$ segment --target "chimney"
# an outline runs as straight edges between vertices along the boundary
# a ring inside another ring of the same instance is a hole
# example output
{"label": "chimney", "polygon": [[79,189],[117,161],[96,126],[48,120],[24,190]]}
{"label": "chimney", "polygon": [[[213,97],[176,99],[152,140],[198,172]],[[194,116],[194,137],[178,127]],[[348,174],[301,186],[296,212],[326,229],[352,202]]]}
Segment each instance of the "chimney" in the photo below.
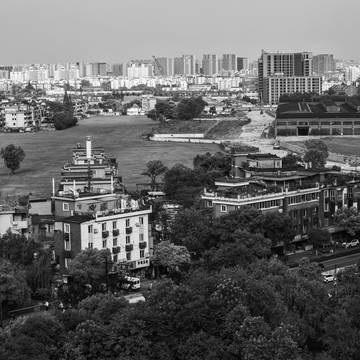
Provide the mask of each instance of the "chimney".
{"label": "chimney", "polygon": [[91,158],[92,149],[91,146],[91,138],[92,137],[88,136],[86,138],[86,157],[89,161]]}

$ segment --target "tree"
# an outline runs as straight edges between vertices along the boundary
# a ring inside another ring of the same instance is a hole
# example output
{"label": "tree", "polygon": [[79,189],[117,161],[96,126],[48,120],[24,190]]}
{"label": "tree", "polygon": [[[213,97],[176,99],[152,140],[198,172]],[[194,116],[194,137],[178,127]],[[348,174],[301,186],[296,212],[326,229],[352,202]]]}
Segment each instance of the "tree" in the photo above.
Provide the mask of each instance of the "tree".
{"label": "tree", "polygon": [[296,234],[294,227],[294,221],[288,216],[283,213],[275,212],[271,212],[264,215],[264,222],[263,224],[265,233],[264,234],[267,238],[271,239],[272,243],[272,247],[275,247],[280,244],[286,246],[292,241]]}
{"label": "tree", "polygon": [[197,209],[191,208],[189,209],[182,209],[176,214],[175,219],[171,227],[171,239],[174,244],[185,246],[190,252],[194,252],[198,256],[202,254],[206,250],[211,248],[210,239],[211,241],[212,223],[212,209]]}
{"label": "tree", "polygon": [[70,263],[68,268],[68,272],[71,277],[79,284],[83,286],[90,285],[93,293],[97,292],[102,288],[102,284],[105,284],[107,281],[107,275],[112,266],[111,254],[109,250],[107,249],[100,250],[96,249],[90,249],[90,248],[82,251],[78,254],[75,257]]}
{"label": "tree", "polygon": [[326,163],[326,160],[329,155],[328,149],[326,144],[323,141],[315,139],[313,139],[305,141],[305,146],[307,150],[304,155],[303,160],[306,162],[310,162],[312,163],[312,167],[317,168],[324,168]]}
{"label": "tree", "polygon": [[263,225],[264,219],[262,212],[250,206],[244,206],[240,208],[220,217],[215,219],[214,222],[212,231],[217,243],[220,242],[227,242],[232,241],[232,236],[237,230],[246,231],[252,234],[264,234],[264,229]]}
{"label": "tree", "polygon": [[197,155],[193,160],[194,169],[202,171],[206,173],[214,173],[215,177],[219,177],[228,176],[231,170],[231,158],[230,154],[225,154],[221,152],[218,152],[214,154],[208,152],[202,155]]}
{"label": "tree", "polygon": [[271,241],[260,234],[252,234],[246,231],[238,230],[231,236],[233,241],[227,243],[221,244],[216,248],[212,248],[211,250],[204,253],[203,260],[205,267],[211,270],[219,270],[224,267],[228,268],[236,266],[246,267],[250,264],[262,258],[267,257],[271,254]]}
{"label": "tree", "polygon": [[177,118],[183,120],[190,120],[199,116],[203,110],[206,104],[206,103],[202,98],[201,96],[197,97],[193,97],[185,99],[182,99],[177,106],[176,110],[177,114]]}
{"label": "tree", "polygon": [[189,266],[191,262],[190,258],[190,254],[186,247],[172,244],[168,241],[162,241],[157,245],[151,260],[158,266],[167,268],[171,275],[172,274],[178,273],[183,269]]}
{"label": "tree", "polygon": [[16,319],[14,323],[10,325],[7,329],[5,340],[6,359],[13,360],[18,359],[33,360],[57,359],[61,358],[61,351],[65,335],[64,330],[60,322],[53,316],[46,312],[38,313]]}
{"label": "tree", "polygon": [[64,112],[67,113],[71,115],[73,115],[74,111],[74,107],[70,97],[67,93],[66,89],[65,92],[63,100]]}
{"label": "tree", "polygon": [[27,285],[25,275],[26,277],[25,271],[19,270],[17,266],[12,264],[8,261],[0,258],[0,290],[1,294],[0,297],[1,301],[0,306],[4,307],[5,309],[15,305],[23,305],[27,303],[30,299],[30,294],[31,292]]}
{"label": "tree", "polygon": [[151,190],[153,191],[158,188],[157,179],[158,176],[162,175],[168,170],[166,166],[164,165],[162,161],[158,160],[152,160],[152,161],[147,162],[145,171],[140,175],[142,175],[150,177],[151,181]]}
{"label": "tree", "polygon": [[328,230],[319,228],[313,228],[308,231],[308,242],[313,245],[315,249],[319,248],[322,244],[330,243],[331,239],[331,235]]}
{"label": "tree", "polygon": [[21,162],[23,161],[25,157],[25,153],[23,149],[19,146],[17,147],[13,144],[9,144],[11,145],[8,145],[4,148],[2,148],[0,153],[2,157],[7,168],[11,170],[11,174],[14,174],[16,169],[17,171],[20,167]]}
{"label": "tree", "polygon": [[204,187],[212,186],[213,182],[210,176],[202,172],[194,170],[181,164],[176,164],[164,174],[164,182],[163,189],[168,199],[177,201],[177,202],[185,207],[189,207],[193,205],[196,199],[200,194]]}
{"label": "tree", "polygon": [[78,119],[75,117],[69,112],[58,112],[60,113],[55,113],[53,116],[54,125],[56,130],[63,130],[74,126],[78,123]]}
{"label": "tree", "polygon": [[335,224],[339,226],[341,229],[346,231],[350,236],[355,236],[359,231],[360,233],[360,215],[355,207],[347,208],[349,207],[342,207],[335,212],[334,216],[334,220]]}
{"label": "tree", "polygon": [[296,169],[300,167],[299,163],[302,163],[302,161],[301,157],[295,154],[289,153],[282,159],[282,165],[283,169]]}

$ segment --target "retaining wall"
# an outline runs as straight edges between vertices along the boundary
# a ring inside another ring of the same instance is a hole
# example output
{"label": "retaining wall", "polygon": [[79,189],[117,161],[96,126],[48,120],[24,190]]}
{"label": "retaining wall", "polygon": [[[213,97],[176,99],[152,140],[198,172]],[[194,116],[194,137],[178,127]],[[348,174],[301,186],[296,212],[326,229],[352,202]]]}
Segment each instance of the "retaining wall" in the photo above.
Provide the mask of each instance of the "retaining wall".
{"label": "retaining wall", "polygon": [[195,134],[153,134],[152,139],[153,140],[157,140],[163,138],[204,138],[204,134],[202,133],[197,133]]}

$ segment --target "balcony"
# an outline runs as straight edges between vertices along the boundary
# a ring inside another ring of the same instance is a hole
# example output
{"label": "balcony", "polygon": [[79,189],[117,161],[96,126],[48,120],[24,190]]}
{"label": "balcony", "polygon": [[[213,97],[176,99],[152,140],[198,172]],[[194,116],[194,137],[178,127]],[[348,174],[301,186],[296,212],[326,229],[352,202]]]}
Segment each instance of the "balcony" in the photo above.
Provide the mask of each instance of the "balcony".
{"label": "balcony", "polygon": [[129,252],[133,250],[133,244],[126,244],[125,248],[126,252]]}
{"label": "balcony", "polygon": [[147,247],[147,243],[145,241],[143,242],[139,242],[139,249],[145,249]]}
{"label": "balcony", "polygon": [[102,238],[107,238],[109,235],[109,231],[102,231]]}
{"label": "balcony", "polygon": [[27,229],[28,227],[28,222],[26,221],[14,221],[12,225],[12,228],[16,230],[17,229]]}
{"label": "balcony", "polygon": [[112,249],[112,253],[115,254],[121,253],[120,252],[120,248],[118,245],[117,247],[113,247]]}
{"label": "balcony", "polygon": [[126,227],[126,234],[131,234],[132,232],[132,227]]}
{"label": "balcony", "polygon": [[113,236],[118,236],[119,234],[119,229],[113,229],[112,232]]}

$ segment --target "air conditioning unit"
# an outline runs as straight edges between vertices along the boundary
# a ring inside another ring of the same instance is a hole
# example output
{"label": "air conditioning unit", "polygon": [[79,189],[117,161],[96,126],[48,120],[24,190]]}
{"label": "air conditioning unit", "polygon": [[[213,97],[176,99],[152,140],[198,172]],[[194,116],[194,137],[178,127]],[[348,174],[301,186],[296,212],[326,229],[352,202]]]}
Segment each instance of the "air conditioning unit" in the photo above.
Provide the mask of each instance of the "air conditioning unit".
{"label": "air conditioning unit", "polygon": [[94,233],[98,233],[98,229],[94,229]]}

